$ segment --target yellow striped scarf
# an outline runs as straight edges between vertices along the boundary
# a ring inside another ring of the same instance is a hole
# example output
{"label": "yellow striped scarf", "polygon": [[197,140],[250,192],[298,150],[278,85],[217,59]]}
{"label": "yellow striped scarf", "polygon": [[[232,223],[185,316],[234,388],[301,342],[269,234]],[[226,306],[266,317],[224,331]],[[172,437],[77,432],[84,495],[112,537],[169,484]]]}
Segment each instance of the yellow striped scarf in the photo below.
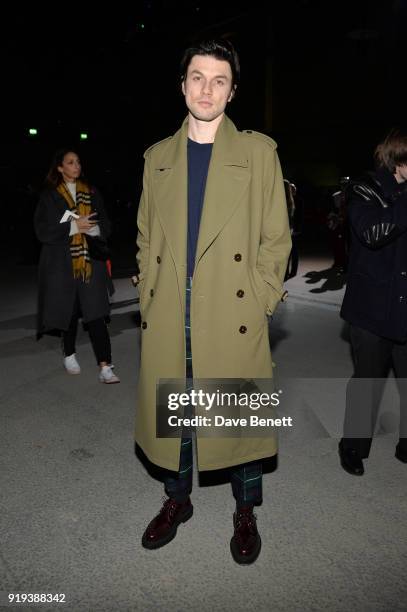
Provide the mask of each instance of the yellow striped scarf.
{"label": "yellow striped scarf", "polygon": [[[78,233],[71,236],[70,243],[70,250],[71,254],[74,278],[78,278],[85,282],[89,282],[92,271],[92,267],[87,244],[86,235],[82,233]],[[76,202],[74,202],[72,197],[64,182],[62,182],[58,185],[57,190],[64,198],[68,205],[70,210],[81,216],[89,215],[92,212],[91,207],[91,194],[89,186],[83,182],[77,179],[76,184]]]}

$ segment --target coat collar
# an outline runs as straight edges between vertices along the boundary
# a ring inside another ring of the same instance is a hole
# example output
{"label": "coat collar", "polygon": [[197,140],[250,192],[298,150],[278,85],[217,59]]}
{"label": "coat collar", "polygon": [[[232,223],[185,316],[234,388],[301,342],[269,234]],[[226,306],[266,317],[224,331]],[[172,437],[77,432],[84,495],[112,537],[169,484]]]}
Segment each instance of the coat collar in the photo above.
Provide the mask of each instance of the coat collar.
{"label": "coat collar", "polygon": [[[242,149],[238,131],[232,121],[225,115],[217,130],[212,154],[212,158],[216,154],[217,162],[226,165],[247,167],[248,163],[247,156]],[[183,156],[186,151],[186,147],[188,135],[188,117],[186,117],[181,127],[169,141],[166,147],[154,165],[155,169],[170,169],[178,165]]]}
{"label": "coat collar", "polygon": [[399,184],[396,179],[393,173],[385,168],[379,168],[376,173],[376,176],[381,186],[383,192],[386,197],[392,196],[395,192],[399,192],[402,188],[403,184]]}
{"label": "coat collar", "polygon": [[[196,269],[206,251],[219,234],[239,204],[248,187],[250,176],[247,154],[242,144],[239,133],[231,120],[225,115],[218,128],[214,143],[209,167],[196,256]],[[161,224],[175,263],[181,267],[186,267],[186,250],[188,209],[187,194],[187,150],[188,118],[186,118],[181,127],[162,150],[153,165],[154,179],[154,195]]]}

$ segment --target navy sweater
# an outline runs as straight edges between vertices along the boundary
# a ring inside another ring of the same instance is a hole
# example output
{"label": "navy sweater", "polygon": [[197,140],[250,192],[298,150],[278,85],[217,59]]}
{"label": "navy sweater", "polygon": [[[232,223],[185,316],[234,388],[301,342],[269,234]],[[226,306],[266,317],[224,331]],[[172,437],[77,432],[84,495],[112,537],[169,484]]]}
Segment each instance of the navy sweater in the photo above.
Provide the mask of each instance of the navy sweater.
{"label": "navy sweater", "polygon": [[188,138],[187,152],[188,164],[188,225],[187,248],[187,275],[192,277],[194,271],[196,251],[199,233],[200,222],[203,206],[205,191],[207,177],[212,149],[212,143],[202,144],[196,142]]}

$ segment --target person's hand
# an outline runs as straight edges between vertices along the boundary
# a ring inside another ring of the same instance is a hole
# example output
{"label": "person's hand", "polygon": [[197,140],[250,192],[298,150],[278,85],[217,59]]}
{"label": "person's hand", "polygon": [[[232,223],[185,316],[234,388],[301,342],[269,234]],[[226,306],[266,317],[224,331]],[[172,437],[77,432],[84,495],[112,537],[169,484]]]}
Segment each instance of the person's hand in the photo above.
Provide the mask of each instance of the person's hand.
{"label": "person's hand", "polygon": [[91,213],[91,214],[84,216],[80,216],[76,221],[77,226],[80,233],[84,233],[90,230],[93,226],[97,225],[97,221],[90,218],[93,217],[93,216],[98,213]]}

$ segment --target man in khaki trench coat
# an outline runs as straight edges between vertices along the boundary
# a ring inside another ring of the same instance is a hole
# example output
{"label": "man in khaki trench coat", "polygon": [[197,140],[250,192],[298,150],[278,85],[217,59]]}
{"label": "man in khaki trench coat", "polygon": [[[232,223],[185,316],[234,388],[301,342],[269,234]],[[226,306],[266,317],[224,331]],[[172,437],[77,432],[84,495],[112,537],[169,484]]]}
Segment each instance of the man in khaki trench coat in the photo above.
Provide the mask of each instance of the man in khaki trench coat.
{"label": "man in khaki trench coat", "polygon": [[[189,495],[192,489],[192,441],[188,438],[157,438],[156,433],[156,383],[161,379],[244,378],[272,379],[272,362],[269,344],[267,315],[271,315],[283,296],[282,284],[291,247],[290,235],[282,175],[274,141],[265,135],[250,131],[239,132],[223,111],[234,96],[239,78],[239,60],[233,47],[227,40],[204,42],[186,50],[181,65],[182,89],[189,115],[177,133],[146,150],[143,189],[138,216],[138,254],[142,344],[136,418],[136,441],[150,461],[165,469],[165,489],[168,497],[159,513],[149,524],[142,538],[143,547],[159,548],[174,538],[178,525],[191,517],[193,510]],[[258,557],[261,545],[252,506],[261,502],[262,460],[277,453],[276,439],[272,436],[257,438],[197,438],[198,470],[230,468],[232,488],[236,503],[231,551],[236,563],[251,563]]]}

